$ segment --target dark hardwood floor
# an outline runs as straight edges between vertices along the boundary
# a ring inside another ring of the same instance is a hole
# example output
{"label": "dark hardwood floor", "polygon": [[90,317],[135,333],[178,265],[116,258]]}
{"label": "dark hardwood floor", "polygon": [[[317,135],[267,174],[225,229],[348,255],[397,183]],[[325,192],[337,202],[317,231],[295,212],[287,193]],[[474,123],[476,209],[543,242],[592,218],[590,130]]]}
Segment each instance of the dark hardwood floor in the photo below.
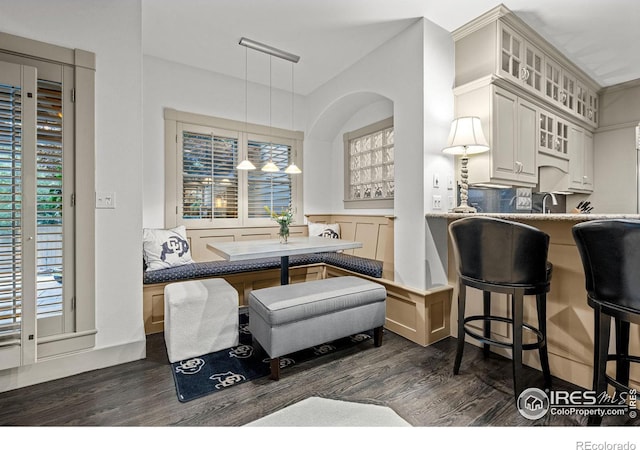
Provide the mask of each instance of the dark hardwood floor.
{"label": "dark hardwood floor", "polygon": [[[452,375],[456,339],[450,338],[424,348],[386,330],[382,347],[376,348],[369,342],[283,370],[280,381],[275,382],[265,378],[250,382],[186,403],[178,402],[162,334],[147,336],[147,359],[77,375],[0,394],[0,425],[37,426],[239,426],[311,396],[384,405],[390,407],[412,425],[421,427],[476,426],[529,426],[536,425],[567,426],[584,425],[587,419],[576,416],[547,416],[532,422],[519,414],[513,398],[510,361],[499,356],[483,357],[480,349],[467,344],[460,374]],[[536,370],[525,368],[526,385],[541,387],[542,375]],[[638,425],[630,420],[605,418],[603,425]],[[579,389],[554,378],[554,389]]]}

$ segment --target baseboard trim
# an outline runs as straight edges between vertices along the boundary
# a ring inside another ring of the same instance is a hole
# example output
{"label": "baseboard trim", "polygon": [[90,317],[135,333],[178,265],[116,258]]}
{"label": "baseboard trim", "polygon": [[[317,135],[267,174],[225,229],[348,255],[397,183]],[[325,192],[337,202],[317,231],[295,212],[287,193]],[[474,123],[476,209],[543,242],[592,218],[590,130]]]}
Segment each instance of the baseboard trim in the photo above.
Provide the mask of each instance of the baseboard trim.
{"label": "baseboard trim", "polygon": [[118,345],[84,351],[48,358],[31,365],[8,369],[0,371],[0,392],[4,392],[91,371],[146,358],[146,338],[143,339]]}

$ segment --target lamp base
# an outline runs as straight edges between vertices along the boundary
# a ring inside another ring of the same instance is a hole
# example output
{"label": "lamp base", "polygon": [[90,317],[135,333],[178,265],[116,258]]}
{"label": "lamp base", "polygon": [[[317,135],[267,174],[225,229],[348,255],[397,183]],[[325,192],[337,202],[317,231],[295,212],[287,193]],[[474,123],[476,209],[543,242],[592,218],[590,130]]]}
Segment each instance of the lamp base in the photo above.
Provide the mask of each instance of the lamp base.
{"label": "lamp base", "polygon": [[476,208],[466,205],[461,205],[457,207],[456,207],[451,210],[451,212],[456,213],[475,213],[477,212]]}

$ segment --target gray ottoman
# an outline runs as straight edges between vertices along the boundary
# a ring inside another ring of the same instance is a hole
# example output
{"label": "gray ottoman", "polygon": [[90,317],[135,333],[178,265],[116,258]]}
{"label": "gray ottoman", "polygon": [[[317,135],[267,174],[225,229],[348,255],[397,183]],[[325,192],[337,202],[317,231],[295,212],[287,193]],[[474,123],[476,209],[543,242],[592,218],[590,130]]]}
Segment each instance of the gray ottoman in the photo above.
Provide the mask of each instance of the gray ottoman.
{"label": "gray ottoman", "polygon": [[279,357],[291,353],[374,328],[374,344],[379,347],[382,342],[382,332],[385,321],[386,293],[385,287],[377,283],[352,276],[347,276],[279,286],[251,291],[248,302],[249,310],[249,328],[254,338],[267,353],[271,359],[271,378],[278,380],[280,367]]}

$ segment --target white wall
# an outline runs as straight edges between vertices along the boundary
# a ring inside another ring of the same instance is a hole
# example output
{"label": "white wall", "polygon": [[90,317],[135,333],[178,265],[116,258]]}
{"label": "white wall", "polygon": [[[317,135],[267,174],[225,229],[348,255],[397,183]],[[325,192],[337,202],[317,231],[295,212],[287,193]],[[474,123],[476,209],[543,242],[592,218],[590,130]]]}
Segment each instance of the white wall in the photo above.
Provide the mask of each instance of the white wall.
{"label": "white wall", "polygon": [[[429,287],[433,278],[430,272],[432,265],[440,265],[440,259],[432,263],[428,260],[438,255],[428,254],[425,236],[425,212],[430,210],[431,188],[425,186],[425,179],[432,177],[431,171],[441,171],[445,177],[453,171],[452,161],[442,156],[441,149],[445,142],[453,112],[452,86],[454,73],[453,42],[449,33],[425,19],[419,19],[410,27],[357,62],[308,96],[308,115],[307,138],[312,144],[313,150],[332,150],[332,158],[321,158],[319,154],[305,154],[305,165],[311,160],[324,170],[335,170],[335,180],[342,176],[339,167],[343,158],[341,146],[328,144],[331,129],[328,116],[338,115],[352,103],[362,102],[362,97],[367,95],[383,97],[393,103],[395,135],[395,172],[396,184],[394,213],[396,217],[395,230],[395,280],[405,285],[421,289]],[[342,180],[338,181],[340,187],[330,190],[331,201],[321,200],[313,191],[327,184],[305,178],[305,201],[309,200],[308,209],[319,212],[342,212]],[[340,139],[341,127],[335,126],[330,141]],[[334,208],[330,211],[319,209],[327,206]]]}
{"label": "white wall", "polygon": [[594,146],[595,150],[594,161],[594,192],[588,197],[594,207],[594,213],[638,213],[638,196],[637,153],[635,139],[635,128],[640,122],[640,79],[630,82],[606,88],[602,92],[600,96],[600,116],[599,127],[594,136]]}
{"label": "white wall", "polygon": [[90,51],[96,54],[95,100],[96,124],[96,190],[116,192],[117,209],[96,211],[96,324],[98,331],[95,348],[91,351],[17,370],[0,372],[0,384],[3,390],[144,357],[145,347],[142,313],[141,259],[142,193],[142,99],[141,0],[55,0],[0,0],[0,31],[57,45]]}
{"label": "white wall", "polygon": [[[172,108],[176,110],[241,121],[245,121],[245,80],[231,77],[145,55],[143,59],[144,63],[143,114],[144,145],[143,168],[144,190],[143,217],[143,226],[151,228],[164,228],[164,108]],[[247,107],[247,122],[266,126],[270,125],[268,77],[265,85],[248,82]],[[271,125],[275,127],[291,129],[291,93],[273,88],[271,99]],[[296,96],[294,108],[294,127],[301,130],[305,121],[304,103],[300,96]],[[262,64],[267,74],[269,66],[259,59],[265,55],[260,54],[248,56],[250,66],[256,67]],[[238,59],[229,63],[239,65],[244,73],[245,55],[242,47],[238,46]],[[280,81],[275,78],[277,73],[274,67],[273,82]]]}

